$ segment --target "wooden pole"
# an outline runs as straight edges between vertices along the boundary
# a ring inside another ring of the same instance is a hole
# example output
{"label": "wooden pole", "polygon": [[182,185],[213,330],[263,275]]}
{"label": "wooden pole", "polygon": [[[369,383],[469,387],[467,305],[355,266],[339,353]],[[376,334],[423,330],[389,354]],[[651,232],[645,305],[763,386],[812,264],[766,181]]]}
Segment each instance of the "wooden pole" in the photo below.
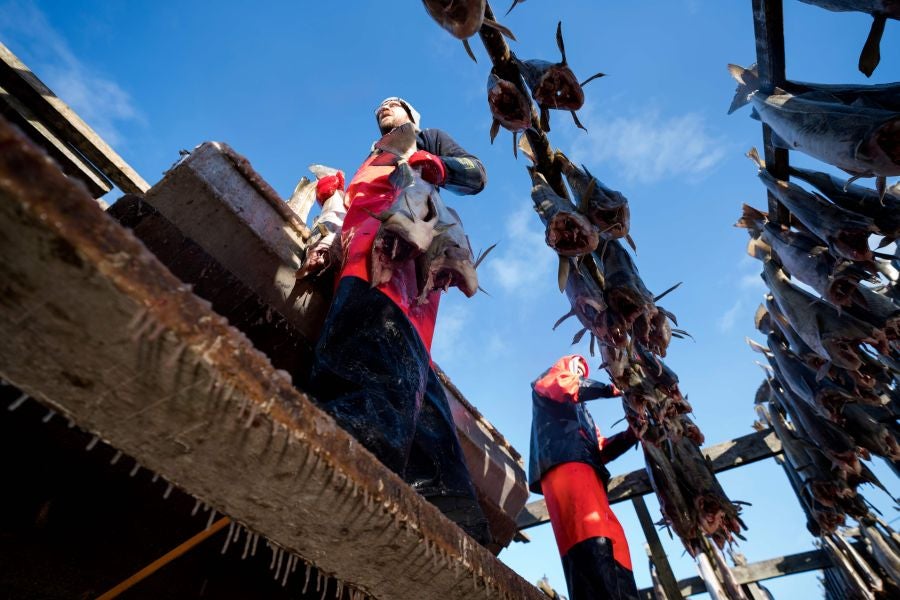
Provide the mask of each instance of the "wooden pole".
{"label": "wooden pole", "polygon": [[642,496],[637,496],[631,499],[644,533],[650,552],[650,556],[657,573],[660,584],[666,597],[664,600],[674,600],[682,598],[678,585],[659,538],[653,521]]}
{"label": "wooden pole", "polygon": [[[783,86],[786,80],[782,0],[752,0],[760,92],[770,93],[777,87]],[[772,140],[773,133],[768,125],[763,124],[764,157],[766,164],[766,170],[778,179],[787,180],[789,161],[787,150],[774,147]],[[789,224],[790,214],[769,191],[768,195],[769,211],[769,219],[776,223]]]}
{"label": "wooden pole", "polygon": [[200,532],[151,563],[98,597],[96,600],[112,600],[141,581],[145,579],[174,560],[183,555],[231,523],[229,517],[223,517],[215,522],[211,527]]}

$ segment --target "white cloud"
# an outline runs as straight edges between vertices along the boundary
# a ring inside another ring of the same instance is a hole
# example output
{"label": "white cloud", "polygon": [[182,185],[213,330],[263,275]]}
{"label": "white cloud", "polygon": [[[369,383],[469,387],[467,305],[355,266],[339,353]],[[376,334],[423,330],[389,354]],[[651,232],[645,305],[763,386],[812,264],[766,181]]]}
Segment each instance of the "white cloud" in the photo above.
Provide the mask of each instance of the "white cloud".
{"label": "white cloud", "polygon": [[684,178],[692,181],[704,178],[725,156],[725,140],[710,132],[703,115],[694,113],[666,117],[657,108],[648,108],[629,116],[615,116],[598,113],[588,107],[578,114],[590,133],[574,137],[572,156],[575,161],[589,164],[608,163],[628,180],[644,183],[652,183],[667,178]]}
{"label": "white cloud", "polygon": [[468,311],[462,306],[447,303],[445,298],[440,309],[439,316],[436,322],[436,327],[432,347],[432,354],[438,363],[442,364],[450,361],[459,354],[461,345],[464,341],[463,335],[468,318]]}
{"label": "white cloud", "polygon": [[524,207],[510,215],[505,225],[507,236],[487,260],[484,266],[492,273],[491,281],[499,284],[503,291],[523,294],[546,286],[547,281],[554,281],[553,267],[556,263],[555,253],[546,246],[544,231],[539,228],[539,222],[535,218],[533,210]]}
{"label": "white cloud", "polygon": [[730,332],[735,326],[738,316],[745,314],[744,307],[742,300],[738,299],[733,306],[720,316],[716,323],[718,330],[723,333]]}
{"label": "white cloud", "polygon": [[33,4],[11,0],[0,4],[0,38],[25,50],[19,50],[19,58],[62,100],[67,104],[111,146],[121,145],[126,137],[118,129],[123,123],[144,121],[127,92],[112,81],[101,76],[77,58],[61,35],[52,26],[41,11]]}

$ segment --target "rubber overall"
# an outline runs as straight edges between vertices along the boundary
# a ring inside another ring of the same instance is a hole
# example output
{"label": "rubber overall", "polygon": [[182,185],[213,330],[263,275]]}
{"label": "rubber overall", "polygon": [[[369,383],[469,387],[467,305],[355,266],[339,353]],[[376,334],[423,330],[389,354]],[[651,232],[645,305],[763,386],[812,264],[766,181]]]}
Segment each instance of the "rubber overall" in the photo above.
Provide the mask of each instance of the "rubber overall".
{"label": "rubber overall", "polygon": [[416,304],[416,280],[413,262],[397,266],[390,281],[373,289],[369,282],[371,251],[380,222],[372,216],[391,206],[397,192],[388,180],[398,160],[393,155],[376,152],[369,156],[351,180],[347,192],[347,212],[342,230],[345,261],[317,348],[312,373],[312,390],[319,404],[384,463],[480,543],[489,543],[490,534],[467,469],[445,393],[431,365],[430,349],[441,292],[430,293],[427,303]]}
{"label": "rubber overall", "polygon": [[[612,396],[614,392],[610,386],[584,379],[571,369],[574,360],[585,361],[580,356],[565,356],[533,383],[533,413],[529,476],[530,490],[544,495],[566,578],[570,600],[636,600],[637,593],[628,546],[623,529],[609,506],[606,490],[609,473],[604,465],[634,445],[636,440],[630,429],[606,439],[601,436],[583,402],[595,398]],[[588,365],[582,362],[585,374]]]}

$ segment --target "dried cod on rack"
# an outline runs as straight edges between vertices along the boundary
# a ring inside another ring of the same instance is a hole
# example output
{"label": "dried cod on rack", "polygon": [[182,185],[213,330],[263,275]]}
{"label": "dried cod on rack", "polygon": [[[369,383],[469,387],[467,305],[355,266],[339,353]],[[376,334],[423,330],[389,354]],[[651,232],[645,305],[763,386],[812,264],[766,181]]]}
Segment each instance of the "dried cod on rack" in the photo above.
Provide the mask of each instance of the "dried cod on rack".
{"label": "dried cod on rack", "polygon": [[858,61],[858,69],[868,77],[873,73],[880,61],[880,42],[883,35],[887,19],[900,19],[900,4],[893,0],[801,0],[801,2],[837,12],[861,12],[873,16],[873,22],[865,42]]}
{"label": "dried cod on rack", "polygon": [[[551,152],[547,136],[550,110],[568,110],[580,127],[575,112],[584,102],[583,84],[601,76],[600,72],[579,84],[567,63],[560,23],[556,29],[561,62],[518,59],[494,27],[483,27],[479,32],[493,64],[488,79],[488,104],[493,120],[490,134],[492,142],[501,127],[512,132],[515,154],[520,148],[532,163],[528,168],[533,186],[531,195],[536,211],[546,228],[545,242],[559,255],[558,285],[570,301],[571,309],[553,328],[574,315],[581,326],[572,343],[589,334],[591,354],[600,353],[612,381],[624,392],[623,402],[628,422],[641,439],[653,485],[661,503],[664,520],[680,538],[692,556],[701,551],[703,535],[721,548],[742,530],[738,506],[728,499],[699,448],[704,436],[687,415],[692,409],[679,389],[677,375],[662,362],[672,337],[684,337],[674,315],[656,304],[678,284],[655,296],[645,285],[629,252],[620,242],[623,238],[634,250],[635,246],[630,234],[630,212],[626,196],[604,185],[583,166],[579,167],[559,151]],[[485,4],[483,18],[492,21],[494,12]],[[518,145],[515,136],[523,133]]]}
{"label": "dried cod on rack", "polygon": [[[804,414],[803,404],[787,387],[782,387],[778,378],[774,376],[759,387],[756,409],[761,420],[774,430],[782,443],[783,455],[777,459],[782,464],[807,518],[807,529],[819,539],[819,546],[827,553],[833,566],[822,573],[827,598],[864,598],[872,600],[897,597],[900,578],[900,536],[871,511],[857,488],[863,483],[881,485],[868,468],[858,461],[852,449],[846,451],[848,439],[840,439],[841,431],[817,415]],[[854,518],[860,524],[856,535],[843,527],[847,516]],[[787,343],[774,334],[770,334],[770,346]]]}

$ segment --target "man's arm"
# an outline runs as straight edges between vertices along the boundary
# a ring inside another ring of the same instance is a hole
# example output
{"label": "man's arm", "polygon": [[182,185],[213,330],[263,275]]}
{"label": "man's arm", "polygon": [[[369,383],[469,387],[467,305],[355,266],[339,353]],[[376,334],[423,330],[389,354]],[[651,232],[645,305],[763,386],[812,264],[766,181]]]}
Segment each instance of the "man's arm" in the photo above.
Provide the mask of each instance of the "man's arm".
{"label": "man's arm", "polygon": [[600,456],[604,465],[616,459],[636,444],[639,440],[630,427],[629,428],[608,438],[603,437],[598,435],[599,441]]}
{"label": "man's arm", "polygon": [[443,187],[455,193],[466,195],[476,194],[483,190],[487,181],[486,173],[483,165],[477,157],[468,153],[461,147],[444,131],[437,129],[427,129],[420,132],[418,139],[418,146],[426,151],[439,157],[446,168],[446,178]]}

